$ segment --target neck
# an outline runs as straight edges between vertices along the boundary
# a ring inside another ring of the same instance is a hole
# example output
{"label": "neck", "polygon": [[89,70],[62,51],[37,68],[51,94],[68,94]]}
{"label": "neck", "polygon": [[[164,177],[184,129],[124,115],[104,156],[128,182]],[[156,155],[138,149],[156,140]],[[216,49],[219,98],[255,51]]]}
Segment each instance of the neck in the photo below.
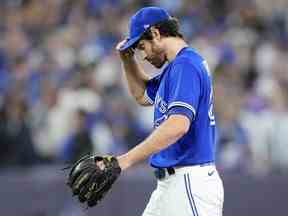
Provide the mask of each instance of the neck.
{"label": "neck", "polygon": [[171,62],[176,56],[179,52],[181,50],[185,47],[188,47],[188,45],[183,39],[179,38],[171,37],[169,37],[164,39],[165,41],[166,59],[167,57],[168,62]]}

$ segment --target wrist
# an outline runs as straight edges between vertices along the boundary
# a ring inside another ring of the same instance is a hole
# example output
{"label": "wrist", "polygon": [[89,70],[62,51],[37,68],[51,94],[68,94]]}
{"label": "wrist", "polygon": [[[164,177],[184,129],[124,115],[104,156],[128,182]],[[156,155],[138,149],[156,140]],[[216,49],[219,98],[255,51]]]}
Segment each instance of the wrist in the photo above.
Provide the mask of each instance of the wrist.
{"label": "wrist", "polygon": [[127,155],[127,154],[119,156],[118,155],[117,159],[120,167],[122,171],[123,171],[129,168],[132,164]]}

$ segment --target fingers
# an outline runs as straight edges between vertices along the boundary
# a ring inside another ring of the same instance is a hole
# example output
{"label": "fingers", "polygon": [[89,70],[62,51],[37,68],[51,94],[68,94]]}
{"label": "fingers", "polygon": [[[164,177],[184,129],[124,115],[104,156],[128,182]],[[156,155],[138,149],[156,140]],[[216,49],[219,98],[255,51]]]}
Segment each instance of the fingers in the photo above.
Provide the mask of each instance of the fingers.
{"label": "fingers", "polygon": [[[85,202],[91,200],[96,199],[95,201],[97,201],[96,196],[97,196],[98,193],[95,191],[99,190],[98,188],[97,175],[95,172],[94,175],[91,176],[88,182],[86,182],[86,184],[82,186],[78,195],[78,198],[80,202]],[[93,197],[95,198],[90,198]],[[89,204],[88,205],[89,207]]]}
{"label": "fingers", "polygon": [[85,175],[80,175],[75,182],[72,187],[73,196],[74,195],[78,195],[81,189],[88,181],[90,177],[90,174],[88,173],[83,174]]}
{"label": "fingers", "polygon": [[126,56],[134,56],[135,51],[131,48],[126,49],[128,50],[122,51],[124,52]]}
{"label": "fingers", "polygon": [[92,207],[96,205],[97,205],[98,201],[102,199],[102,195],[101,197],[96,197],[98,196],[94,194],[94,195],[91,196],[87,201],[87,203],[88,207]]}
{"label": "fingers", "polygon": [[78,195],[78,198],[80,202],[84,202],[88,200],[86,199],[89,199],[92,194],[92,192],[94,191],[90,190],[90,186],[88,185],[86,185],[82,187]]}
{"label": "fingers", "polygon": [[125,39],[119,42],[116,46],[116,50],[120,51],[120,49],[128,40],[128,38],[125,38]]}
{"label": "fingers", "polygon": [[125,39],[121,41],[116,45],[116,49],[119,53],[121,58],[124,60],[132,58],[134,55],[134,50],[131,48],[126,49],[122,51],[120,50],[123,45],[128,41],[128,38]]}
{"label": "fingers", "polygon": [[99,170],[104,170],[105,169],[105,165],[103,161],[98,161],[96,162],[97,166],[101,169]]}
{"label": "fingers", "polygon": [[79,164],[74,168],[73,169],[70,173],[70,176],[68,180],[67,185],[69,185],[71,187],[73,185],[80,175],[82,175],[87,172],[87,168],[89,171],[89,166],[90,168],[91,164],[84,163],[80,164],[82,163]]}

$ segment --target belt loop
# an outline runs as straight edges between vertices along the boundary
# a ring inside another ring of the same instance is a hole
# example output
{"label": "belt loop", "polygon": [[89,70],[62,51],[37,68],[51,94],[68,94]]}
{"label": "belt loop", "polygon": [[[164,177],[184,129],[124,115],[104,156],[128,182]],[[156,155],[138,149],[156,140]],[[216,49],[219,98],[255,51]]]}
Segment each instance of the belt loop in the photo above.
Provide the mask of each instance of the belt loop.
{"label": "belt loop", "polygon": [[176,174],[175,173],[175,169],[173,167],[169,167],[168,166],[167,171],[169,174],[170,175]]}
{"label": "belt loop", "polygon": [[154,174],[156,178],[160,180],[164,178],[165,178],[165,169],[161,168],[158,168],[154,170]]}
{"label": "belt loop", "polygon": [[[161,179],[165,178],[168,172],[169,175],[171,175],[175,174],[175,169],[173,167],[169,167],[167,168],[158,168],[154,170],[154,174],[156,178],[161,180]],[[167,170],[167,173],[166,172]]]}

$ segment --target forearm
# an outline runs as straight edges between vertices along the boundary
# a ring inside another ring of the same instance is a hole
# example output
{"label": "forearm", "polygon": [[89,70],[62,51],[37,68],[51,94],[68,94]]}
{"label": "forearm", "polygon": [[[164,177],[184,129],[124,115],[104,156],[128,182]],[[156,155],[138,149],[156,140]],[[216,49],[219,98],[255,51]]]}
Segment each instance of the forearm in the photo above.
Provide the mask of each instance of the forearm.
{"label": "forearm", "polygon": [[134,57],[130,59],[122,62],[123,68],[127,82],[129,90],[133,97],[138,101],[142,99],[144,95],[146,88],[146,84],[149,79],[149,78],[145,73],[142,67],[137,62]]}
{"label": "forearm", "polygon": [[180,118],[173,116],[169,118],[164,122],[156,129],[152,133],[152,134],[141,143],[135,147],[125,154],[119,157],[120,165],[121,163],[123,170],[147,158],[152,154],[156,153],[166,148],[170,145],[174,143],[184,135],[188,131],[190,122],[186,117],[182,116]]}

